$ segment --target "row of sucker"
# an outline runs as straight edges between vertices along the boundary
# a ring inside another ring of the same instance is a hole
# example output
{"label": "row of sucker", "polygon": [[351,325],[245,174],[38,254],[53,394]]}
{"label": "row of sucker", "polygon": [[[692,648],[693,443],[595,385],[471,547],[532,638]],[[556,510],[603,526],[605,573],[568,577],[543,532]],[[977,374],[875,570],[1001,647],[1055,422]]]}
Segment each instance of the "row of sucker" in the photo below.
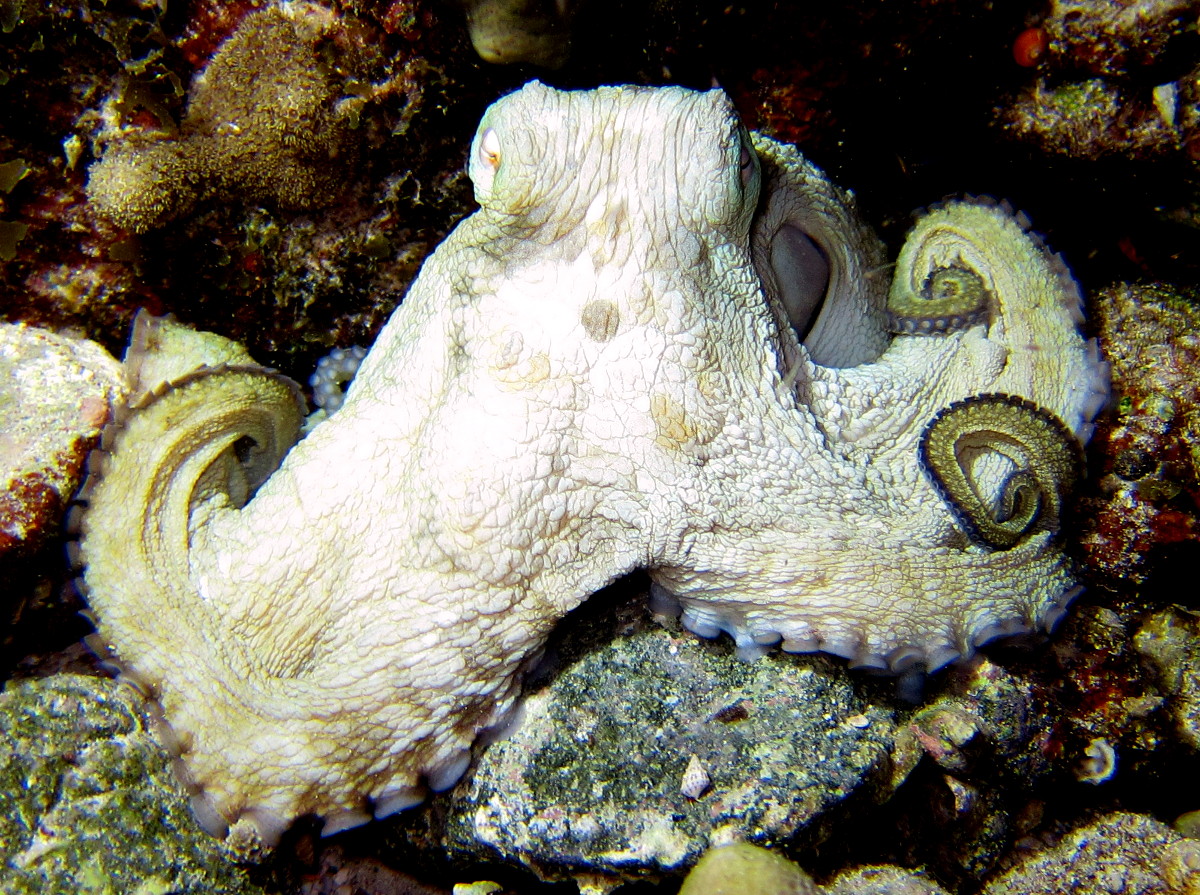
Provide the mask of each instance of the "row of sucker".
{"label": "row of sucker", "polygon": [[[918,449],[921,466],[970,538],[994,550],[1010,550],[1035,529],[1056,530],[1062,517],[1065,500],[1083,473],[1083,448],[1064,423],[1052,413],[1022,398],[1003,394],[983,394],[955,402],[937,414],[922,432]],[[1012,467],[992,498],[986,496],[973,472],[982,454],[1000,454]]]}
{"label": "row of sucker", "polygon": [[894,287],[889,297],[887,308],[889,330],[895,333],[924,335],[954,332],[988,321],[990,294],[979,274],[968,267],[954,264],[936,268],[927,277],[919,292]]}
{"label": "row of sucker", "polygon": [[356,345],[348,348],[336,348],[318,361],[315,371],[309,379],[309,384],[312,389],[313,403],[328,415],[335,413],[344,402],[346,389],[356,374],[367,352],[365,348]]}
{"label": "row of sucker", "polygon": [[925,675],[975,653],[978,649],[995,640],[1052,632],[1065,615],[1068,607],[1083,589],[1077,586],[1064,592],[1040,619],[1028,610],[1011,615],[982,618],[967,628],[956,629],[952,626],[924,643],[904,642],[883,652],[872,649],[867,636],[844,631],[836,635],[822,636],[815,629],[780,631],[749,620],[744,613],[729,607],[717,607],[690,599],[682,601],[656,581],[650,588],[650,609],[657,618],[676,618],[685,630],[705,639],[716,639],[726,634],[734,641],[738,658],[753,662],[777,648],[792,654],[825,653],[844,659],[849,668],[870,673],[901,676],[907,679],[898,681],[898,691],[902,694]]}

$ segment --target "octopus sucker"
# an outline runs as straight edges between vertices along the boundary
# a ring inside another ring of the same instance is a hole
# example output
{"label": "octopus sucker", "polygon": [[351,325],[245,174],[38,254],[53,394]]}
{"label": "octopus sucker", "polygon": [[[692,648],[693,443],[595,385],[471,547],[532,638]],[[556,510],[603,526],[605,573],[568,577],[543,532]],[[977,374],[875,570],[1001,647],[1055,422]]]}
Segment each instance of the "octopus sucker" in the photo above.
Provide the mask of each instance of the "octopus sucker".
{"label": "octopus sucker", "polygon": [[[468,158],[479,205],[435,250],[361,364],[339,410],[300,436],[305,409],[295,384],[258,364],[235,342],[141,314],[124,363],[130,396],[92,458],[75,553],[98,626],[98,648],[157,705],[203,826],[251,850],[272,845],[296,816],[319,814],[332,832],[408,808],[466,773],[473,744],[513,717],[523,679],[557,621],[602,587],[640,567],[650,574],[653,607],[705,638],[728,635],[747,660],[773,650],[830,652],[865,670],[913,676],[971,654],[983,640],[1057,622],[1079,587],[1058,531],[1067,490],[1082,471],[1077,452],[1103,397],[1108,368],[1078,329],[1080,296],[1067,271],[1007,206],[980,200],[946,202],[923,215],[904,244],[890,284],[882,242],[858,216],[852,199],[792,148],[746,132],[723,92],[625,86],[564,93],[533,82],[487,109]],[[945,323],[889,332],[889,285],[974,308],[935,315]]]}
{"label": "octopus sucker", "polygon": [[895,290],[889,298],[888,307],[889,328],[892,332],[910,334],[934,334],[961,330],[986,321],[988,317],[988,292],[979,274],[968,267],[951,264],[936,268],[929,273],[922,288],[917,293]]}
{"label": "octopus sucker", "polygon": [[[1067,496],[1083,474],[1083,451],[1077,439],[1055,415],[1018,396],[991,394],[975,396],[956,402],[938,413],[922,432],[919,447],[921,465],[968,534],[983,545],[1000,551],[1012,548],[1036,526],[1056,531]],[[989,498],[972,478],[970,462],[985,451],[1000,454],[1013,464]]]}

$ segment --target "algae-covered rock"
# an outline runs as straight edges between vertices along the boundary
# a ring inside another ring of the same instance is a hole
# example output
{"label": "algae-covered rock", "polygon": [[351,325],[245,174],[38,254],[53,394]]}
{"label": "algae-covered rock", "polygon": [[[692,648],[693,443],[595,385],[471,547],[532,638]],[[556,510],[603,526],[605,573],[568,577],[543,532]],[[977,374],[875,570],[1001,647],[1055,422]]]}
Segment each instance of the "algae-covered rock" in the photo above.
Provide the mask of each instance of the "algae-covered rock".
{"label": "algae-covered rock", "polygon": [[791,861],[766,849],[742,842],[738,842],[709,850],[689,873],[679,891],[679,895],[816,895],[817,890],[812,880]]}
{"label": "algae-covered rock", "polygon": [[[188,109],[177,136],[138,133],[105,135],[111,142],[89,172],[88,197],[100,214],[119,226],[142,234],[189,210],[197,202],[215,196],[236,196],[292,209],[318,207],[331,201],[341,185],[344,166],[353,153],[351,117],[343,100],[343,84],[322,56],[322,46],[340,26],[332,11],[316,3],[296,3],[250,12],[193,83]],[[342,55],[337,61],[352,70],[354,61]]]}
{"label": "algae-covered rock", "polygon": [[263,891],[221,853],[219,843],[196,827],[185,797],[169,771],[166,754],[150,735],[139,698],[129,686],[106,679],[74,675],[59,676],[10,684],[0,698],[0,889],[9,895],[241,895]]}
{"label": "algae-covered rock", "polygon": [[[689,865],[713,843],[744,839],[764,844],[780,842],[825,818],[852,793],[870,791],[872,779],[887,777],[888,754],[895,731],[892,711],[861,696],[848,674],[828,660],[775,654],[751,664],[738,659],[726,646],[648,626],[589,653],[525,701],[523,722],[511,737],[490,746],[452,804],[442,844],[477,857],[500,856],[527,864],[547,877],[569,876],[579,868],[617,878],[657,874]],[[706,789],[684,786],[699,765],[709,777]]]}
{"label": "algae-covered rock", "polygon": [[1154,664],[1159,672],[1160,681],[1168,697],[1180,736],[1194,748],[1200,748],[1200,615],[1174,606],[1153,614],[1143,625],[1134,638],[1135,647]]}
{"label": "algae-covered rock", "polygon": [[984,887],[983,895],[1180,895],[1194,895],[1200,891],[1200,843],[1182,838],[1167,826],[1147,816],[1125,813],[1114,813],[1071,831],[1053,846],[1030,856]]}
{"label": "algae-covered rock", "polygon": [[844,872],[821,890],[823,895],[948,895],[945,889],[921,874],[895,866],[867,866]]}
{"label": "algae-covered rock", "polygon": [[1118,284],[1100,291],[1089,304],[1105,357],[1112,364],[1113,412],[1092,438],[1093,455],[1102,458],[1102,466],[1090,473],[1097,482],[1095,493],[1086,497],[1080,510],[1080,543],[1095,580],[1112,589],[1145,581],[1154,555],[1171,550],[1187,550],[1200,533],[1200,295],[1163,284]]}

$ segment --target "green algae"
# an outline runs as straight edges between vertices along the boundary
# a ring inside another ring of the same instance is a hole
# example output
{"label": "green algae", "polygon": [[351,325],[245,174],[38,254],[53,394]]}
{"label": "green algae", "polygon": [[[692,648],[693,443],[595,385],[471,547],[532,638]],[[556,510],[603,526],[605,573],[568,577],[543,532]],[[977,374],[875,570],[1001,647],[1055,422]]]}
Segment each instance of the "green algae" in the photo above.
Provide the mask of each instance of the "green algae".
{"label": "green algae", "polygon": [[149,733],[139,698],[131,688],[107,679],[73,675],[11,683],[0,697],[0,889],[12,895],[76,895],[193,895],[262,895],[262,890],[222,853],[220,843],[197,828],[184,795],[170,773],[167,756]]}

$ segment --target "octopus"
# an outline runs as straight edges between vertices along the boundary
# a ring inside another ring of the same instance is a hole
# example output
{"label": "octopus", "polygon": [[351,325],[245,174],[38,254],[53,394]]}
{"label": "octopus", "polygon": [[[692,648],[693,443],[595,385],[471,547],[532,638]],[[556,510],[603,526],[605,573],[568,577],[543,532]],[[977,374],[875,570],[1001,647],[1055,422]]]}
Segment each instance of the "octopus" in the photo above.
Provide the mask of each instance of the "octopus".
{"label": "octopus", "polygon": [[557,622],[594,592],[634,569],[648,569],[656,606],[671,606],[698,636],[729,635],[746,659],[772,650],[835,653],[854,667],[897,673],[936,670],[999,636],[1053,627],[1080,588],[1061,533],[1093,420],[1107,394],[1108,368],[1082,332],[1082,297],[1066,267],[1006,204],[965,198],[930,208],[916,222],[893,267],[847,194],[792,148],[744,129],[723,92],[625,86],[563,93],[533,82],[489,107],[471,144],[469,170],[479,207],[434,252],[360,366],[339,410],[300,439],[306,409],[298,387],[227,339],[142,314],[123,363],[131,395],[103,436],[84,493],[77,553],[98,631],[92,641],[152,700],[201,824],[214,833],[269,848],[298,815],[320,815],[327,834],[395,813],[458,781],[481,734],[511,722],[525,674]]}

